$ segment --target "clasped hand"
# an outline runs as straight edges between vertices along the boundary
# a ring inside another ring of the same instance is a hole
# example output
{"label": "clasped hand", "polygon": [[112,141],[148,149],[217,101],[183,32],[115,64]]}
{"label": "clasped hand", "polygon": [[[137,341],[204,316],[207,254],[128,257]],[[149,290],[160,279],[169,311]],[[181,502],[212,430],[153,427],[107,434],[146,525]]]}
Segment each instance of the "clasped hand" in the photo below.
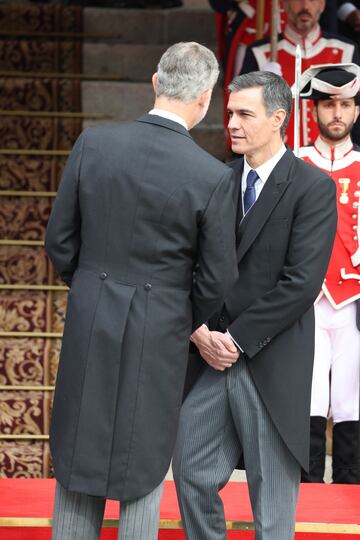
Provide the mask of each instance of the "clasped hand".
{"label": "clasped hand", "polygon": [[217,331],[210,331],[206,325],[203,325],[195,331],[191,337],[192,342],[196,345],[203,359],[215,370],[224,371],[225,369],[230,367],[238,360],[240,352],[229,336]]}

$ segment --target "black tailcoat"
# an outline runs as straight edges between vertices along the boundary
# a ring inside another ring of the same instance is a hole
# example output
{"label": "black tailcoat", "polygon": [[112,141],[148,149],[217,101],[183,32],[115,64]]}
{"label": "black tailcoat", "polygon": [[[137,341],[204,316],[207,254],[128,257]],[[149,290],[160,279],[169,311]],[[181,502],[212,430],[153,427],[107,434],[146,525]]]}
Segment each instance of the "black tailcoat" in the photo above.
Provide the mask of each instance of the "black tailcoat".
{"label": "black tailcoat", "polygon": [[160,483],[168,470],[175,440],[186,369],[189,338],[192,331],[220,307],[237,274],[235,244],[233,189],[233,172],[196,145],[187,131],[177,123],[152,115],[146,115],[131,124],[89,129],[80,136],[68,160],[49,222],[46,237],[46,249],[58,272],[70,288],[60,362],[57,379],[50,439],[56,478],[69,490],[125,501],[145,495]]}
{"label": "black tailcoat", "polygon": [[237,188],[236,199],[240,201],[238,214],[237,251],[239,278],[227,297],[223,310],[210,321],[210,329],[227,328],[244,352],[240,359],[247,362],[255,384],[270,415],[287,446],[303,468],[307,470],[309,459],[310,403],[314,348],[314,319],[313,304],[320,290],[332,250],[337,220],[335,184],[324,172],[295,157],[288,149],[267,180],[255,204],[243,219],[240,187],[244,162],[242,157],[229,164],[235,171]]}

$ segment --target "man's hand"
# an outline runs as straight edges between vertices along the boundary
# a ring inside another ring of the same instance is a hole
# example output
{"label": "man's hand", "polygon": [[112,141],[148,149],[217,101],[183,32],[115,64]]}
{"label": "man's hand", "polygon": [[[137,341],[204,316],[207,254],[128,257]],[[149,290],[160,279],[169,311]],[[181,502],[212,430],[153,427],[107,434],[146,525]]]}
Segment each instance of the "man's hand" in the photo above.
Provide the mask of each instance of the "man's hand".
{"label": "man's hand", "polygon": [[225,369],[230,367],[238,360],[240,352],[232,340],[223,333],[215,331],[209,331],[206,325],[203,325],[193,333],[191,337],[192,342],[196,345],[203,359],[215,370],[224,371]]}
{"label": "man's hand", "polygon": [[360,9],[355,9],[347,17],[345,22],[350,25],[353,29],[354,31],[359,32],[360,30]]}

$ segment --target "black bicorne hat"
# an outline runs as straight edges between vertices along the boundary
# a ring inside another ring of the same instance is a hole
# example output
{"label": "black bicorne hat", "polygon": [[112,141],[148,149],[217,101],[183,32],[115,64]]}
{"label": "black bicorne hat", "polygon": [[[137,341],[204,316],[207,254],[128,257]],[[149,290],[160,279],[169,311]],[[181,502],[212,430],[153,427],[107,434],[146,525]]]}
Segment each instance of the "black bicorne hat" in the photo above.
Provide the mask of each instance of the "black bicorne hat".
{"label": "black bicorne hat", "polygon": [[[360,88],[360,68],[356,64],[350,63],[344,63],[342,64],[325,64],[312,66],[302,74],[299,83],[300,98],[305,98],[314,100],[331,99],[349,99],[357,96]],[[292,88],[293,94],[295,91],[295,84]]]}

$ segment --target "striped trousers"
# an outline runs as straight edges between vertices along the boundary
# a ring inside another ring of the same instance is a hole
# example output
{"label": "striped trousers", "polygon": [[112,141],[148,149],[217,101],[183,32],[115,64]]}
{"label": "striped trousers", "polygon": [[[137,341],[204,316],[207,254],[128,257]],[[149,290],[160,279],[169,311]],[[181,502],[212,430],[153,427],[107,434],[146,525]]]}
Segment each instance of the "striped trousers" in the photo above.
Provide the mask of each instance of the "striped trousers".
{"label": "striped trousers", "polygon": [[[99,540],[106,500],[102,498],[68,491],[57,482],[56,486],[52,533],[52,540]],[[118,534],[118,540],[157,540],[160,514],[160,504],[163,488],[163,481],[157,488],[142,498],[132,501],[121,503],[121,513]]]}
{"label": "striped trousers", "polygon": [[185,400],[180,417],[180,423],[173,461],[173,470],[182,518],[187,540],[226,540],[226,528],[223,504],[218,492],[226,485],[243,452],[254,522],[256,540],[290,540],[294,539],[295,516],[300,478],[300,466],[286,446],[273,423],[259,395],[245,361],[241,358],[228,370],[220,372],[207,367]]}

